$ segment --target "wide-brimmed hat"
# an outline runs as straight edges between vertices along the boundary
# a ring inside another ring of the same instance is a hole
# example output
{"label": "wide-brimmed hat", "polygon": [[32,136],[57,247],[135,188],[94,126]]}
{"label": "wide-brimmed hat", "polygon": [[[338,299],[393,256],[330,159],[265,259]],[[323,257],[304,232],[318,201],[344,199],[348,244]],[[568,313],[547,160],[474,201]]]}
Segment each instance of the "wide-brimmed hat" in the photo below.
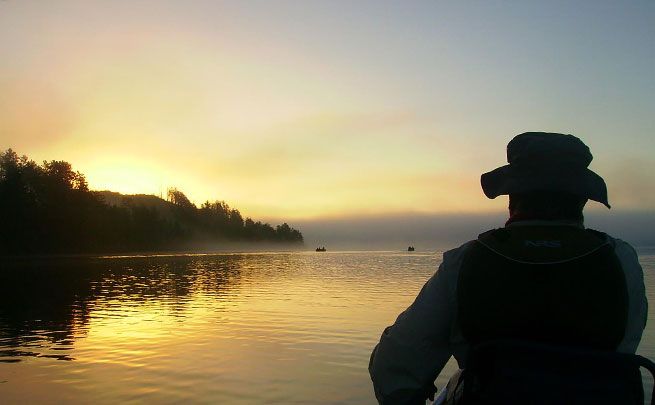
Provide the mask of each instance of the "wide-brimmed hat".
{"label": "wide-brimmed hat", "polygon": [[482,189],[488,198],[493,199],[500,195],[538,191],[558,191],[570,193],[599,202],[610,208],[608,201],[606,184],[600,176],[587,168],[593,157],[588,147],[578,138],[572,135],[540,132],[527,132],[516,136],[507,144],[507,160],[509,164],[498,168],[482,175],[481,180]]}

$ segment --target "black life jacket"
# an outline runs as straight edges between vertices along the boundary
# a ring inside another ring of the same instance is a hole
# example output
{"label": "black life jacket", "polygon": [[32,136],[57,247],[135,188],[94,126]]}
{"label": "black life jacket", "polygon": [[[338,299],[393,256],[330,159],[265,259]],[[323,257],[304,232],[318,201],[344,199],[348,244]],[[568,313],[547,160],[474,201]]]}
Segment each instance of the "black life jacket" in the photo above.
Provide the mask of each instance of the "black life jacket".
{"label": "black life jacket", "polygon": [[518,226],[489,231],[482,234],[466,253],[459,276],[457,290],[458,322],[465,339],[472,345],[500,339],[512,339],[614,351],[623,338],[627,319],[628,299],[624,273],[606,234],[569,226]]}

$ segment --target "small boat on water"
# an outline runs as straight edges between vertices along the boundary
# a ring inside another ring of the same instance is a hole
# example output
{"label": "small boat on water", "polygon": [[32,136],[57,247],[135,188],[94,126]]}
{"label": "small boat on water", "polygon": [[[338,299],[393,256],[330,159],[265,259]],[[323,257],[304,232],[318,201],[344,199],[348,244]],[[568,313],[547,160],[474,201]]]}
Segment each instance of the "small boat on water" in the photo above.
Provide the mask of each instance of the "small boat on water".
{"label": "small boat on water", "polygon": [[326,252],[326,248],[324,246],[322,247],[318,247],[316,248],[316,252]]}

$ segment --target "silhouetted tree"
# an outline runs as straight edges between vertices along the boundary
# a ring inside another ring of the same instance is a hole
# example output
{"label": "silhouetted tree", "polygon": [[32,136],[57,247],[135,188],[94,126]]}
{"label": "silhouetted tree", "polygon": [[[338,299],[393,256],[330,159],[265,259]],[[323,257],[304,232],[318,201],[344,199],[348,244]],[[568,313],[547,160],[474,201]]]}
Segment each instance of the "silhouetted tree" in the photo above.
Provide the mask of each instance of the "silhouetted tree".
{"label": "silhouetted tree", "polygon": [[189,211],[196,209],[196,206],[188,199],[184,193],[180,191],[176,188],[169,188],[167,193],[169,201],[175,205]]}

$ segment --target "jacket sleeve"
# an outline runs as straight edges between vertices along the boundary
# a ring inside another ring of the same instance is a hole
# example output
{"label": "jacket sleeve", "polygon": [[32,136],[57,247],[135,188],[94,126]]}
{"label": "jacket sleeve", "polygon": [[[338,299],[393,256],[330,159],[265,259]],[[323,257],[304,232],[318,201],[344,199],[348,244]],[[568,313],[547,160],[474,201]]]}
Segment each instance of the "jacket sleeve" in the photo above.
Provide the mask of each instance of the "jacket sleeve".
{"label": "jacket sleeve", "polygon": [[458,269],[461,253],[463,247],[444,253],[444,259],[438,270],[425,284],[413,303],[399,315],[394,324],[385,329],[370,358],[369,371],[372,379],[376,397],[381,404],[401,404],[424,403],[437,376],[453,353],[449,341],[456,308],[455,293]]}
{"label": "jacket sleeve", "polygon": [[645,291],[643,275],[643,271],[638,261],[638,257],[634,249],[627,243],[621,240],[614,240],[615,248],[615,252],[622,266],[626,281],[628,296],[628,318],[624,337],[616,351],[630,353],[635,353],[640,342],[643,331],[646,325],[648,310],[648,303]]}

